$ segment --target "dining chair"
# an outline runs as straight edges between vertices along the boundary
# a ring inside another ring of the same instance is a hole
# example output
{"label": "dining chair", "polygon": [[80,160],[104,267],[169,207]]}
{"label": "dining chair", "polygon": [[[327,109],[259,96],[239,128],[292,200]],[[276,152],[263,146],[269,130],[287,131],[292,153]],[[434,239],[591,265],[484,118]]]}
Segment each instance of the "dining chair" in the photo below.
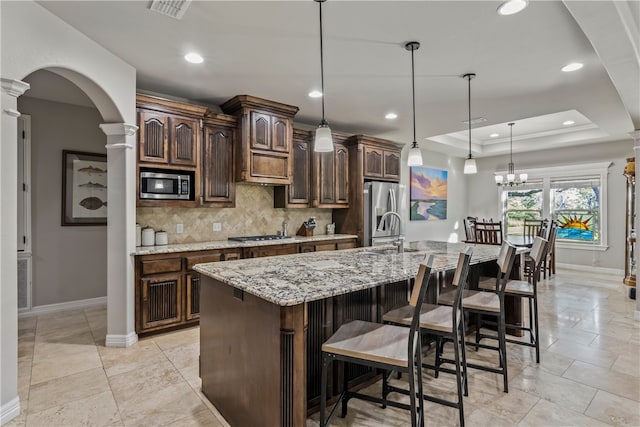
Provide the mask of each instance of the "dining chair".
{"label": "dining chair", "polygon": [[[537,286],[540,275],[540,270],[544,267],[549,242],[540,236],[536,236],[530,251],[530,260],[532,272],[528,280],[508,280],[506,284],[504,292],[505,296],[512,296],[522,298],[527,298],[529,309],[529,322],[527,326],[510,324],[506,323],[505,326],[510,328],[524,331],[529,333],[529,342],[512,339],[506,339],[507,342],[527,346],[534,347],[536,354],[536,362],[540,364],[539,335],[538,306],[537,297]],[[479,283],[479,288],[494,292],[496,291],[496,282],[492,280],[484,280]]]}
{"label": "dining chair", "polygon": [[[464,318],[462,310],[462,294],[465,289],[471,256],[473,251],[471,247],[467,247],[459,255],[452,283],[456,288],[453,306],[447,306],[423,303],[420,309],[419,327],[421,331],[437,337],[437,347],[444,344],[443,338],[451,340],[454,345],[455,369],[440,368],[441,371],[456,375],[458,399],[454,402],[433,396],[424,394],[422,399],[458,409],[460,426],[464,427],[463,395],[468,395],[466,360]],[[411,304],[385,313],[382,320],[388,324],[410,326],[414,309]],[[407,395],[407,390],[397,387],[388,384],[388,377],[385,372],[383,379],[382,396],[385,400],[390,392],[397,392]],[[430,365],[423,362],[422,368],[436,369],[436,365]],[[437,282],[432,281],[433,285],[438,286]]]}
{"label": "dining chair", "polygon": [[475,242],[485,244],[501,245],[503,241],[502,221],[496,222],[475,222]]}
{"label": "dining chair", "polygon": [[[463,312],[474,314],[476,319],[476,333],[474,346],[476,350],[482,348],[496,350],[499,356],[498,367],[477,364],[467,362],[467,367],[500,374],[503,376],[504,392],[508,392],[508,377],[506,345],[505,306],[504,302],[505,288],[516,258],[516,247],[505,241],[502,245],[496,261],[498,265],[498,272],[495,281],[495,292],[489,292],[482,290],[467,290],[463,292],[462,301]],[[486,317],[494,318],[498,336],[487,335],[480,333]],[[454,292],[448,292],[441,295],[438,299],[438,304],[453,305],[454,297]],[[481,343],[481,339],[498,339],[498,347]],[[452,362],[446,359],[440,359],[444,362]]]}
{"label": "dining chair", "polygon": [[466,239],[465,242],[472,243],[470,242],[475,242],[476,237],[475,234],[475,224],[479,218],[475,217],[467,216],[467,217],[463,219],[465,230]]}
{"label": "dining chair", "polygon": [[546,280],[548,272],[549,277],[556,274],[556,267],[555,246],[557,234],[557,221],[551,221],[548,232],[546,238],[548,241],[548,245],[542,270],[543,272],[543,276]]}
{"label": "dining chair", "polygon": [[548,220],[540,219],[529,219],[525,218],[523,226],[523,236],[526,237],[532,238],[543,235],[546,228],[544,223]]}
{"label": "dining chair", "polygon": [[[356,398],[372,402],[410,410],[412,427],[424,426],[424,407],[422,378],[421,339],[419,331],[421,310],[430,278],[435,256],[431,255],[419,268],[409,302],[412,309],[409,327],[356,320],[344,324],[321,346],[322,360],[320,426],[324,427],[329,423],[339,405],[342,404],[342,417],[346,417],[349,399]],[[328,366],[332,361],[339,361],[361,365],[388,371],[407,373],[409,385],[409,404],[362,394],[348,390],[348,377],[344,375],[343,390],[328,417],[325,417],[326,409],[327,376]]]}

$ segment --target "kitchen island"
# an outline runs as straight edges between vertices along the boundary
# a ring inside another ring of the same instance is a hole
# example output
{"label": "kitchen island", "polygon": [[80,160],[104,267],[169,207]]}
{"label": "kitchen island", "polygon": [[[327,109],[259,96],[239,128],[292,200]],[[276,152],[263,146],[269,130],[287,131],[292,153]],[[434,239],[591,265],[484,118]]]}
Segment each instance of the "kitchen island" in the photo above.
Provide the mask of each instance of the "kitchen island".
{"label": "kitchen island", "polygon": [[[420,262],[429,254],[436,255],[433,272],[445,272],[455,270],[458,254],[467,244],[438,242],[413,242],[405,253],[399,253],[392,247],[371,247],[226,262],[222,265],[214,263],[196,265],[194,269],[204,276],[201,289],[200,370],[203,392],[231,425],[302,426],[306,424],[307,408],[316,406],[320,393],[321,345],[340,325],[351,320],[380,321],[383,313],[406,303],[409,280],[416,276]],[[361,382],[375,377],[375,373],[366,368],[350,366],[343,373],[340,365],[329,374],[329,397],[338,394],[345,374],[350,381]],[[472,267],[490,263],[497,258],[499,246],[473,245]]]}

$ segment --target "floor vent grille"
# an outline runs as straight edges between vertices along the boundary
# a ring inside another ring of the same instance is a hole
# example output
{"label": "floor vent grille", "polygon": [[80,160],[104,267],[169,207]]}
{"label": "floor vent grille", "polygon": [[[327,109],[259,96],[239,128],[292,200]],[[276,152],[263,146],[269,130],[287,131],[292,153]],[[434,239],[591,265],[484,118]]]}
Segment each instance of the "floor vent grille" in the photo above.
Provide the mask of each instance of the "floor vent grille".
{"label": "floor vent grille", "polygon": [[177,19],[181,19],[186,11],[186,10],[191,2],[191,0],[153,0],[150,5],[150,9],[157,12],[171,17]]}

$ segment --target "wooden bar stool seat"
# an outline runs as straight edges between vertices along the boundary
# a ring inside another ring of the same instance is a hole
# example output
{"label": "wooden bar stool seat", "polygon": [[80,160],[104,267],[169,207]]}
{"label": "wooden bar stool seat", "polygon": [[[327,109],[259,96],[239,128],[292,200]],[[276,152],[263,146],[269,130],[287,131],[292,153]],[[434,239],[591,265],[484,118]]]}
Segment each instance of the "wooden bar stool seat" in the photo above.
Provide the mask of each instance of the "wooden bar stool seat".
{"label": "wooden bar stool seat", "polygon": [[[420,310],[423,304],[435,256],[431,255],[426,261],[420,265],[411,296],[409,305],[413,311],[411,317],[410,327],[386,324],[382,324],[356,320],[344,324],[321,346],[322,358],[322,367],[320,407],[320,426],[323,427],[329,424],[338,406],[342,405],[342,417],[346,417],[349,399],[356,398],[371,402],[410,410],[412,427],[424,426],[424,407],[422,379],[421,338],[419,331]],[[328,365],[334,361],[356,364],[386,371],[391,370],[407,374],[409,383],[409,404],[387,399],[385,394],[382,398],[354,392],[348,389],[348,375],[343,375],[343,390],[328,416],[326,417],[326,404]]]}
{"label": "wooden bar stool seat", "polygon": [[[460,253],[456,270],[453,280],[453,284],[457,288],[452,306],[448,306],[429,304],[422,304],[420,309],[419,324],[420,330],[436,336],[438,349],[444,344],[443,338],[454,342],[455,369],[442,369],[443,372],[456,374],[458,397],[457,401],[451,401],[425,394],[422,399],[458,409],[460,426],[464,426],[463,395],[468,395],[466,360],[464,337],[464,319],[461,306],[462,296],[467,278],[472,249],[468,247]],[[384,323],[409,326],[412,319],[413,307],[409,305],[387,312],[383,317]],[[392,392],[407,394],[406,390],[388,384],[388,377],[386,373],[383,377],[383,387],[382,394],[384,399]],[[422,362],[423,367],[435,369],[437,378],[439,364],[437,358],[436,365],[430,365]]]}
{"label": "wooden bar stool seat", "polygon": [[[512,294],[522,296],[533,296],[534,291],[533,286],[530,282],[526,281],[518,280],[512,280],[507,282],[505,289],[505,294]],[[479,282],[478,288],[489,291],[495,291],[495,280],[488,279]]]}

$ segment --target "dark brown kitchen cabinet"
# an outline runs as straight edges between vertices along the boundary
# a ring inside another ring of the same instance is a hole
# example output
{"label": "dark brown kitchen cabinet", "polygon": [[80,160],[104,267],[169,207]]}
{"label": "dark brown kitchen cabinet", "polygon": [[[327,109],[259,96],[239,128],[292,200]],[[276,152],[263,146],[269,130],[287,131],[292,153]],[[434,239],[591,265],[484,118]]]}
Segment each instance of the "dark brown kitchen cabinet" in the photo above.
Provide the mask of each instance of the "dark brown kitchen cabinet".
{"label": "dark brown kitchen cabinet", "polygon": [[238,118],[237,131],[236,162],[236,181],[266,184],[286,185],[291,183],[292,166],[290,157],[293,132],[293,118],[298,111],[297,107],[246,95],[238,95],[221,105],[221,109],[227,114],[233,115]]}
{"label": "dark brown kitchen cabinet", "polygon": [[290,244],[269,245],[263,246],[258,246],[254,247],[244,248],[244,258],[253,258],[273,256],[282,255],[294,254],[298,253],[298,243],[292,243]]}
{"label": "dark brown kitchen cabinet", "polygon": [[200,316],[200,305],[199,301],[200,287],[200,274],[196,272],[186,274],[186,296],[185,300],[186,304],[185,319],[188,320],[198,319]]}
{"label": "dark brown kitchen cabinet", "polygon": [[138,112],[139,140],[139,151],[138,158],[139,162],[165,164],[166,166],[169,162],[169,116],[165,114],[142,110]]}
{"label": "dark brown kitchen cabinet", "polygon": [[349,204],[349,153],[347,147],[341,142],[344,138],[334,135],[334,149],[332,152],[320,153],[314,153],[313,160],[313,192],[312,207],[319,208],[348,208]]}
{"label": "dark brown kitchen cabinet", "polygon": [[377,179],[395,181],[400,181],[400,155],[401,149],[395,148],[391,150],[379,148],[379,147],[365,145],[363,148],[364,154],[364,179]]}
{"label": "dark brown kitchen cabinet", "polygon": [[141,279],[141,306],[142,310],[141,314],[140,325],[141,329],[153,329],[159,327],[166,327],[178,324],[182,321],[182,273],[171,273]]}
{"label": "dark brown kitchen cabinet", "polygon": [[300,253],[305,253],[325,251],[329,251],[354,248],[356,247],[356,240],[352,238],[348,239],[319,241],[300,243]]}
{"label": "dark brown kitchen cabinet", "polygon": [[223,114],[213,118],[207,118],[204,122],[203,160],[202,170],[203,192],[203,203],[210,206],[223,207],[235,207],[234,159],[235,129],[225,124]]}
{"label": "dark brown kitchen cabinet", "polygon": [[279,208],[310,208],[311,169],[311,159],[312,153],[310,139],[314,133],[308,131],[293,129],[293,136],[291,153],[292,165],[292,180],[290,185],[274,187],[274,207]]}

